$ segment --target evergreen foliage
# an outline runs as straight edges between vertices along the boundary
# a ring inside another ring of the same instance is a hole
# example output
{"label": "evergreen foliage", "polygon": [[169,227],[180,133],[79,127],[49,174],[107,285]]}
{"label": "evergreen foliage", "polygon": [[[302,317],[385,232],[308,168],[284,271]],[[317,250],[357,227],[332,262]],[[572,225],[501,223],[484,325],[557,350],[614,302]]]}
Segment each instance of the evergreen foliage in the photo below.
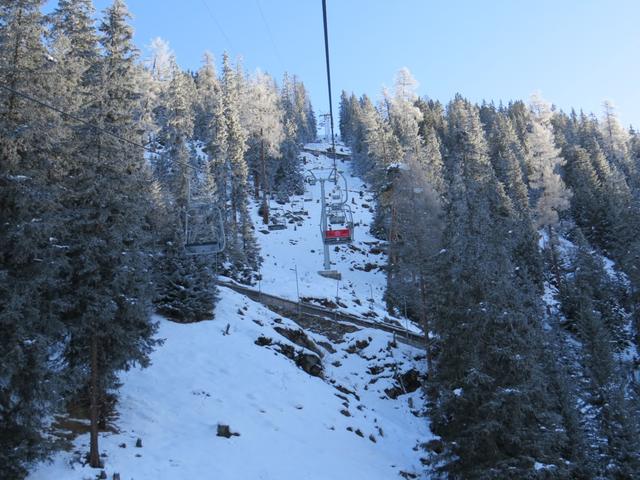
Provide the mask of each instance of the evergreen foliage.
{"label": "evergreen foliage", "polygon": [[451,478],[632,478],[637,470],[637,377],[639,257],[637,185],[638,134],[622,130],[611,105],[606,103],[602,122],[583,114],[563,114],[535,95],[528,106],[522,100],[499,106],[487,102],[477,107],[458,95],[445,109],[436,101],[418,98],[412,93],[416,83],[406,69],[399,72],[393,95],[386,93],[377,108],[366,96],[340,95],[340,134],[352,149],[354,169],[370,182],[376,198],[376,218],[371,231],[388,242],[387,307],[420,322],[429,334],[427,390],[431,428],[444,442],[440,454],[432,453],[429,474]]}

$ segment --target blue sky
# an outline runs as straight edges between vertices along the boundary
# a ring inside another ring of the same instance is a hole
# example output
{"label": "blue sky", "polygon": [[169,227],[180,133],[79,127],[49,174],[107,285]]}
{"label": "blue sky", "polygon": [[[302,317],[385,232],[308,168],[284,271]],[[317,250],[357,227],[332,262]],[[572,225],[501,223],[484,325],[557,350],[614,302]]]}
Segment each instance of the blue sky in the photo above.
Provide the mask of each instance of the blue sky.
{"label": "blue sky", "polygon": [[[378,98],[383,85],[391,86],[395,72],[403,66],[408,67],[420,83],[419,94],[446,102],[458,91],[473,101],[525,99],[535,90],[540,90],[545,98],[566,110],[572,107],[600,113],[603,99],[613,100],[624,124],[640,127],[640,27],[640,0],[328,0],[330,44],[335,105],[341,89]],[[205,49],[211,51],[218,58],[225,49],[234,56],[241,55],[248,71],[260,68],[279,78],[284,70],[297,74],[310,90],[316,114],[326,111],[328,106],[325,80],[321,0],[127,0],[134,17],[135,41],[142,50],[157,35],[168,41],[183,68],[197,69]],[[94,0],[99,12],[109,4],[110,0]]]}

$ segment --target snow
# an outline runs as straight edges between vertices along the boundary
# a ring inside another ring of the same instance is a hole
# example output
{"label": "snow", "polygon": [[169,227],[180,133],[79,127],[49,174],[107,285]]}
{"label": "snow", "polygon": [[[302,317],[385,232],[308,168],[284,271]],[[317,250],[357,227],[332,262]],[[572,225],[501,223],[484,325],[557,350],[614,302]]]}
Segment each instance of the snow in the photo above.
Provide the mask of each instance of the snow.
{"label": "snow", "polygon": [[535,463],[534,461],[534,470],[538,471],[543,470],[553,469],[557,467],[556,466],[552,464],[547,464],[541,463],[536,461]]}
{"label": "snow", "polygon": [[[355,227],[354,242],[350,245],[330,246],[331,265],[343,275],[340,281],[319,276],[318,271],[323,270],[323,248],[319,226],[321,209],[320,198],[321,184],[304,186],[308,191],[303,195],[291,197],[289,203],[281,206],[272,200],[270,206],[290,211],[292,202],[303,204],[308,212],[300,225],[288,222],[286,230],[267,230],[258,214],[259,200],[252,205],[251,212],[256,228],[256,234],[264,261],[261,270],[262,278],[258,286],[263,292],[297,301],[296,274],[300,298],[326,299],[336,303],[336,298],[345,306],[338,309],[381,321],[393,322],[416,333],[423,333],[419,327],[403,318],[394,317],[387,312],[383,297],[386,286],[386,277],[383,267],[388,263],[385,251],[386,245],[368,233],[373,217],[374,200],[365,183],[350,172],[350,161],[337,159],[337,167],[346,176],[349,192],[348,203],[352,210]],[[305,168],[314,172],[316,176],[321,175],[327,177],[333,165],[333,159],[321,154],[315,155],[304,151]],[[308,144],[315,148],[319,149],[325,144]],[[305,196],[312,197],[313,201],[305,201]],[[331,187],[328,183],[325,191],[330,192]]]}
{"label": "snow", "polygon": [[[342,340],[331,341],[320,334],[308,334],[312,339],[329,343],[336,352],[323,349],[324,379],[310,376],[274,348],[255,345],[255,340],[262,335],[304,351],[276,332],[273,327],[299,328],[295,324],[230,290],[223,288],[215,320],[184,325],[157,318],[160,323],[159,336],[167,341],[152,354],[152,365],[145,370],[135,369],[122,374],[116,433],[100,433],[101,451],[106,453],[105,469],[109,477],[116,471],[124,478],[164,480],[217,478],[337,480],[359,478],[371,480],[397,478],[400,470],[420,474],[422,467],[413,446],[431,439],[427,419],[411,414],[424,406],[421,390],[391,400],[383,392],[394,384],[391,368],[384,366],[397,361],[399,371],[412,367],[421,351],[408,346],[386,349],[391,337],[385,332],[367,329],[345,334]],[[28,480],[60,479],[79,480],[95,476],[98,471],[81,465],[75,452],[87,452],[88,434],[75,439],[72,451],[58,453],[50,464],[40,464]],[[220,422],[241,435],[229,439],[215,436]],[[358,353],[346,352],[358,340],[367,340],[370,344]],[[342,394],[333,384],[349,389],[354,394]],[[366,372],[375,365],[383,370],[376,375]],[[142,448],[135,448],[137,438],[142,439]],[[351,416],[339,413],[346,408]],[[229,323],[229,335],[224,334]]]}

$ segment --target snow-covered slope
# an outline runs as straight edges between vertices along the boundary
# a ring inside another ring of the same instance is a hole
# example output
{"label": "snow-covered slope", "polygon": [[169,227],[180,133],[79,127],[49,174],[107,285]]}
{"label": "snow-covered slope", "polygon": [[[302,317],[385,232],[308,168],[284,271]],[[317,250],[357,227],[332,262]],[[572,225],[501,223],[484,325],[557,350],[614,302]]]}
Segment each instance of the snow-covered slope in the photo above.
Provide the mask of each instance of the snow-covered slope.
{"label": "snow-covered slope", "polygon": [[[307,214],[297,216],[302,222],[287,223],[287,229],[270,231],[263,225],[258,213],[259,202],[255,202],[252,213],[256,226],[256,232],[264,262],[261,270],[262,278],[259,286],[264,292],[296,300],[296,268],[298,273],[298,287],[301,298],[325,299],[335,302],[337,297],[342,309],[351,313],[362,315],[381,321],[386,318],[414,331],[420,332],[419,328],[403,319],[395,318],[387,313],[383,299],[387,277],[382,269],[387,261],[384,244],[369,234],[369,228],[373,218],[374,201],[365,184],[361,179],[351,174],[349,161],[337,159],[337,167],[347,179],[349,192],[348,203],[352,210],[355,226],[355,240],[351,245],[332,246],[330,250],[332,267],[343,275],[340,281],[319,276],[317,272],[323,269],[323,249],[319,225],[321,208],[320,199],[320,184],[304,186],[308,192],[301,196],[293,196],[288,204],[280,205],[271,200],[272,211],[290,214],[293,202],[304,206]],[[304,152],[305,168],[318,176],[328,177],[334,161],[324,155]],[[326,144],[308,144],[307,147],[321,150]],[[333,185],[327,182],[327,194]]]}
{"label": "snow-covered slope", "polygon": [[[160,336],[167,341],[152,354],[152,366],[145,370],[135,369],[123,375],[115,426],[120,432],[100,434],[107,475],[119,472],[122,479],[279,479],[313,480],[365,479],[369,480],[399,478],[399,471],[420,473],[420,452],[411,448],[429,439],[427,420],[413,414],[422,408],[421,390],[391,399],[384,391],[399,386],[393,375],[396,364],[398,375],[414,367],[422,352],[407,346],[389,346],[391,335],[375,330],[360,330],[340,335],[333,327],[324,335],[307,332],[306,337],[316,343],[309,346],[322,353],[323,379],[308,374],[283,352],[294,350],[296,356],[305,353],[312,357],[313,351],[290,341],[278,332],[300,330],[297,325],[232,291],[223,289],[215,320],[187,325],[173,323],[160,318]],[[60,452],[50,464],[41,465],[29,478],[33,480],[95,478],[97,471],[80,465],[80,453]],[[74,452],[87,452],[88,434],[75,439]],[[217,436],[217,424],[229,425],[231,431],[240,435],[229,438]],[[138,438],[142,439],[142,448],[134,447]]]}
{"label": "snow-covered slope", "polygon": [[[423,469],[420,462],[421,450],[413,447],[431,439],[427,418],[416,416],[424,409],[422,392],[417,387],[417,376],[423,374],[423,351],[393,342],[391,334],[376,330],[316,321],[302,332],[297,324],[226,288],[221,288],[221,298],[216,308],[215,320],[182,326],[158,317],[163,345],[152,354],[152,366],[123,373],[114,427],[118,433],[101,433],[100,440],[108,479],[117,471],[123,479],[268,479],[287,480],[394,479],[403,472],[420,476]],[[348,163],[338,162],[348,179],[357,237],[354,245],[331,248],[332,261],[344,277],[339,283],[316,274],[322,267],[322,247],[319,230],[319,185],[311,186],[306,195],[292,198],[309,211],[285,230],[268,231],[261,223],[255,204],[252,209],[264,261],[260,289],[292,300],[297,298],[295,272],[297,268],[300,295],[322,302],[338,298],[342,310],[389,322],[382,299],[386,279],[380,267],[386,262],[383,246],[367,233],[374,204],[363,183],[348,173]],[[94,478],[100,472],[83,465],[89,439],[86,433],[74,439],[71,451],[58,453],[50,464],[40,464],[32,473],[29,480]],[[308,168],[326,174],[333,161],[324,156],[304,153]],[[229,425],[231,438],[217,436],[219,425]],[[279,207],[291,211],[291,203]],[[142,448],[134,446],[141,438]]]}

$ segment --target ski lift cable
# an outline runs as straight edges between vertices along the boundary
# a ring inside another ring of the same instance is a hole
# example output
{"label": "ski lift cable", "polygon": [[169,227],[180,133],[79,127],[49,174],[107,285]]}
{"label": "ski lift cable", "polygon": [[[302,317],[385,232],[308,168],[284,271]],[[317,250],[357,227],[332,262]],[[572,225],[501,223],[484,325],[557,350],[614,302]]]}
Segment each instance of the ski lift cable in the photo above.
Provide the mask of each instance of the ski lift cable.
{"label": "ski lift cable", "polygon": [[259,0],[255,0],[261,17],[264,24],[270,40],[270,42],[275,53],[281,68],[284,69],[284,63],[281,56],[274,37],[262,8]]}
{"label": "ski lift cable", "polygon": [[[331,131],[333,155],[334,170],[336,167],[336,150],[335,146],[334,123],[332,100],[330,67],[330,60],[328,38],[328,28],[327,15],[326,0],[322,0],[323,12],[324,39],[325,47],[327,78],[329,101]],[[337,177],[336,182],[337,184]]]}
{"label": "ski lift cable", "polygon": [[201,1],[205,7],[209,15],[212,19],[217,28],[220,32],[224,38],[228,45],[232,50],[235,50],[231,41],[214,15],[206,0],[201,0]]}

